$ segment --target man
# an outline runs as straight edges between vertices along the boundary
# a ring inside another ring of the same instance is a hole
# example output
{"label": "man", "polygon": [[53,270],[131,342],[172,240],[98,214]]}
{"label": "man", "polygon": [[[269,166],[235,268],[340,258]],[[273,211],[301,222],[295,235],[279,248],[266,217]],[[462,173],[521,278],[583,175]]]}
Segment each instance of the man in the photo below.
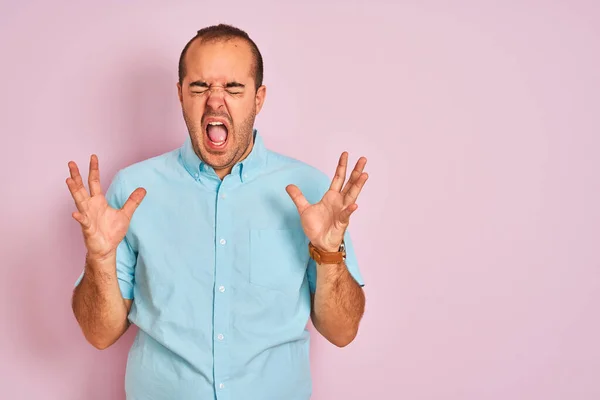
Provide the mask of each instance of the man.
{"label": "man", "polygon": [[179,64],[178,94],[189,135],[182,147],[119,170],[104,196],[101,188],[97,156],[91,155],[87,193],[76,163],[69,162],[70,176],[66,181],[77,208],[72,217],[81,224],[87,253],[85,267],[75,286],[72,309],[86,339],[97,348],[105,349],[118,340],[133,322],[139,329],[128,357],[125,387],[128,399],[304,400],[310,397],[312,389],[309,360],[309,334],[306,328],[309,317],[320,334],[339,347],[346,346],[355,338],[364,309],[363,283],[347,228],[351,214],[357,209],[356,199],[366,181],[365,158],[360,158],[346,183],[347,152],[341,155],[333,180],[307,164],[266,149],[253,123],[265,100],[262,57],[253,41],[241,30],[224,24],[203,29],[184,47]]}

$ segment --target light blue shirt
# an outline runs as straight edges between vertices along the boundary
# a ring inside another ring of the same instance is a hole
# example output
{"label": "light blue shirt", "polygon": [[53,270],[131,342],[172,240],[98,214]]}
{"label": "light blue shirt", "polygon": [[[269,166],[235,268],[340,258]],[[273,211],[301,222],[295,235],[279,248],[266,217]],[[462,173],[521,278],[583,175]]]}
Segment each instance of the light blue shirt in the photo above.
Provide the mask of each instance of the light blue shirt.
{"label": "light blue shirt", "polygon": [[[180,148],[129,166],[117,172],[105,195],[111,207],[120,208],[136,187],[144,187],[148,193],[134,214],[127,234],[117,249],[117,276],[123,298],[134,299],[128,319],[139,328],[128,356],[125,383],[127,398],[131,400],[308,400],[312,391],[309,357],[309,332],[306,328],[311,310],[310,293],[316,289],[316,266],[309,257],[308,242],[301,225],[298,211],[285,189],[288,184],[297,185],[310,203],[318,202],[330,186],[330,179],[322,172],[302,162],[266,149],[260,136],[255,129],[255,144],[248,157],[234,166],[232,172],[221,181],[210,166],[202,162],[194,152],[189,137]],[[363,284],[348,231],[345,238],[348,270],[359,284]]]}

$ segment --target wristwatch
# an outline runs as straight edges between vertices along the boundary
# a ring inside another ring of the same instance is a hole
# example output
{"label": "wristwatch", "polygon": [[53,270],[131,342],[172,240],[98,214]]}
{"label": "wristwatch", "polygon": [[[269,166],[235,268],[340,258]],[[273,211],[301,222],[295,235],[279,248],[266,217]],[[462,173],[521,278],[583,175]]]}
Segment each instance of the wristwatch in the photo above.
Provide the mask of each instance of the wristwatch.
{"label": "wristwatch", "polygon": [[344,262],[346,258],[345,244],[343,240],[337,252],[325,252],[318,249],[309,241],[309,254],[312,259],[318,264],[339,264]]}

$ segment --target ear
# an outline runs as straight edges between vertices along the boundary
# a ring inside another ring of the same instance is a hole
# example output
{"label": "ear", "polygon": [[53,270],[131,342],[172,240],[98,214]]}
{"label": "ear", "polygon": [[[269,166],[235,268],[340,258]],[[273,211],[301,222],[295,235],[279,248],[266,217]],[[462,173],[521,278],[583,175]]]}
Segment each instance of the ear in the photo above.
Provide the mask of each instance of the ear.
{"label": "ear", "polygon": [[257,116],[258,114],[261,110],[265,100],[266,94],[266,87],[267,86],[263,85],[258,88],[258,89],[256,93],[255,99],[256,111]]}
{"label": "ear", "polygon": [[178,97],[181,105],[182,104],[183,106],[183,101],[182,88],[180,83],[178,81],[177,83],[177,87]]}

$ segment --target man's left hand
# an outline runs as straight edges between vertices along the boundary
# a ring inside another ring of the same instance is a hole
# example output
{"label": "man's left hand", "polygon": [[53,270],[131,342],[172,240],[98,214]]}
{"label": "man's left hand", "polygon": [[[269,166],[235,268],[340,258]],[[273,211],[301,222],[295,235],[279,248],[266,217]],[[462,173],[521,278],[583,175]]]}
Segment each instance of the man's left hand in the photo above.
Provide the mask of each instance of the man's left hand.
{"label": "man's left hand", "polygon": [[339,160],[335,175],[328,190],[319,202],[311,205],[306,199],[299,188],[294,185],[289,185],[285,188],[299,211],[304,232],[312,244],[320,250],[328,252],[336,252],[341,244],[351,215],[358,207],[356,200],[368,178],[368,174],[363,171],[367,161],[365,157],[361,157],[357,162],[348,180],[345,184],[348,158],[348,152],[343,152]]}

